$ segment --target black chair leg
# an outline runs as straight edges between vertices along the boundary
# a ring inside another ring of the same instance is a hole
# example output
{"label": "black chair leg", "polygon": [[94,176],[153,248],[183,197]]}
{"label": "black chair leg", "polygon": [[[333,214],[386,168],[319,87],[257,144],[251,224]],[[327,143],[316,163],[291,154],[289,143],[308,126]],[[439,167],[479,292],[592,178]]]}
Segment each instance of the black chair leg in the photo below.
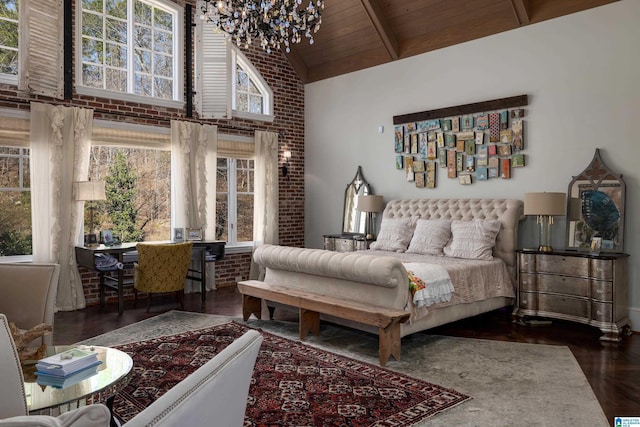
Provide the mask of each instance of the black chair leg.
{"label": "black chair leg", "polygon": [[147,295],[147,307],[146,312],[149,313],[150,311],[151,302],[152,294],[150,291]]}

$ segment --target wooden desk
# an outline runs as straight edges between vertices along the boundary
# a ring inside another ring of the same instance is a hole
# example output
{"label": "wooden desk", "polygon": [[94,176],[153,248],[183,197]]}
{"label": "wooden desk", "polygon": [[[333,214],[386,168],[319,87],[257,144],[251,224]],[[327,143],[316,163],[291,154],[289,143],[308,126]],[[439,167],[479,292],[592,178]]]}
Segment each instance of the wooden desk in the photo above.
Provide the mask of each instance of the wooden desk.
{"label": "wooden desk", "polygon": [[[124,284],[124,268],[107,271],[99,270],[96,266],[96,255],[101,253],[108,254],[116,258],[127,267],[132,267],[132,263],[136,260],[137,256],[126,256],[124,255],[136,250],[137,241],[111,246],[100,245],[96,247],[76,246],[75,251],[77,265],[99,273],[100,279],[99,289],[100,293],[100,305],[102,310],[105,304],[104,297],[104,288],[109,287],[117,291],[118,303],[118,313],[122,315],[124,308],[123,288]],[[224,258],[226,241],[192,241],[193,245],[192,252],[192,258],[198,261],[200,270],[190,269],[186,278],[201,282],[201,297],[203,304],[206,300],[206,264]],[[171,243],[167,241],[161,242],[144,242],[147,243]],[[107,273],[115,273],[115,277],[107,274]]]}

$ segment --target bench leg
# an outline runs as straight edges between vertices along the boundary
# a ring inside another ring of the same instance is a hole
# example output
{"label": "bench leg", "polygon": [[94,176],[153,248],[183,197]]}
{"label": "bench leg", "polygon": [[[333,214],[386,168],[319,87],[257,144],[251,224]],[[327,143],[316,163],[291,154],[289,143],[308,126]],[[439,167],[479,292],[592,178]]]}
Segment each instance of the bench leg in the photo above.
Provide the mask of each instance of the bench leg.
{"label": "bench leg", "polygon": [[262,299],[247,295],[243,295],[243,318],[246,322],[253,313],[257,319],[261,319],[261,315]]}
{"label": "bench leg", "polygon": [[310,332],[317,336],[319,335],[320,327],[320,320],[318,312],[311,311],[306,309],[300,308],[299,311],[299,332],[300,340],[304,340],[309,332]]}
{"label": "bench leg", "polygon": [[393,322],[385,328],[379,328],[379,350],[380,366],[385,366],[391,355],[395,360],[399,361],[400,359],[401,340],[400,333],[400,323],[396,322]]}

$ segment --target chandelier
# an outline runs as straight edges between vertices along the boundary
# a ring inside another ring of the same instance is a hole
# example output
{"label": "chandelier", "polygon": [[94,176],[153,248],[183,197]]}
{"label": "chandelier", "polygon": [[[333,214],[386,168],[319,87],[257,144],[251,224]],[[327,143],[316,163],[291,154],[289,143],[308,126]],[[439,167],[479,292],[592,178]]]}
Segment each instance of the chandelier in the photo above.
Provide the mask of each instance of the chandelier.
{"label": "chandelier", "polygon": [[308,37],[310,45],[314,43],[313,35],[319,28],[322,21],[321,16],[321,11],[324,7],[324,0],[311,0],[306,8],[300,7],[303,0],[204,0],[201,10],[200,18],[212,23],[218,30],[226,33],[238,45],[247,47],[255,40],[259,40],[260,46],[269,53],[274,49],[280,49],[282,45],[289,54],[291,44],[300,42],[303,36]]}

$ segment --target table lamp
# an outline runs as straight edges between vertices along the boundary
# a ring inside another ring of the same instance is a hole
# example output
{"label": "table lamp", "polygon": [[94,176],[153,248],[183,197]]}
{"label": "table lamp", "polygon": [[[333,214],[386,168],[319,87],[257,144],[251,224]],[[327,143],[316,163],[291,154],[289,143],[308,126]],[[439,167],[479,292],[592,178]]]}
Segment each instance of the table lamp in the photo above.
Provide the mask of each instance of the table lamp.
{"label": "table lamp", "polygon": [[534,193],[525,193],[524,204],[524,215],[535,215],[537,223],[539,226],[539,245],[538,250],[542,252],[549,252],[553,251],[551,244],[551,231],[554,220],[554,216],[565,215],[566,211],[566,197],[565,193],[544,192],[538,192]]}
{"label": "table lamp", "polygon": [[85,247],[98,246],[98,240],[94,228],[94,218],[96,207],[94,201],[106,200],[105,183],[104,181],[82,181],[80,182],[76,182],[76,201],[85,201],[89,202],[88,206],[89,214],[89,233],[84,236]]}
{"label": "table lamp", "polygon": [[373,218],[374,213],[381,212],[383,208],[383,196],[377,195],[366,195],[362,196],[358,196],[356,210],[367,213],[365,223],[365,229],[366,239],[375,239],[376,234],[375,231],[375,224]]}

